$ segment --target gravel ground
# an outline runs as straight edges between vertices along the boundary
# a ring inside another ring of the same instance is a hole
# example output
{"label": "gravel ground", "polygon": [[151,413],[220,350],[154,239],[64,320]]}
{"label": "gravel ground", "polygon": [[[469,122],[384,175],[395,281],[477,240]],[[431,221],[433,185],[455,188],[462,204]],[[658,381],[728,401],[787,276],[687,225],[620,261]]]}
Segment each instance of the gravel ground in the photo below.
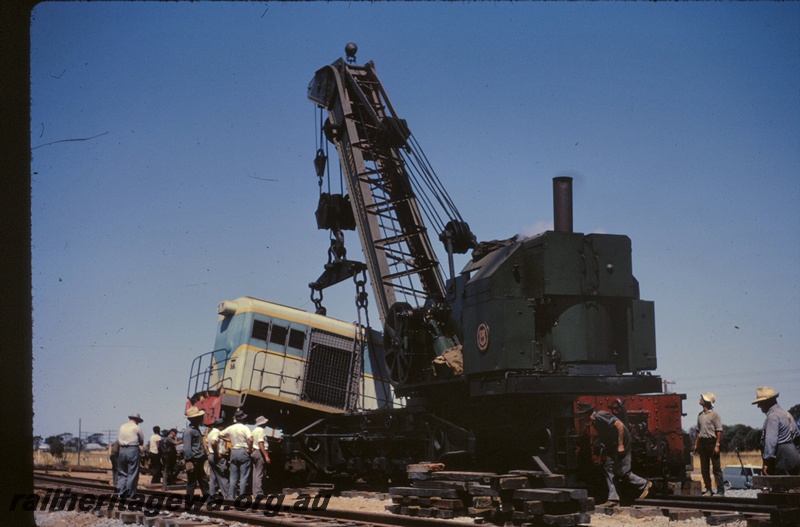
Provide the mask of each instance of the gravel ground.
{"label": "gravel ground", "polygon": [[[706,519],[696,519],[670,522],[667,517],[653,518],[633,518],[623,511],[613,516],[608,516],[601,514],[593,514],[589,525],[595,527],[630,527],[634,526],[697,527],[707,526]],[[35,517],[37,527],[128,527],[122,521],[110,519],[102,519],[90,514],[74,512],[64,512],[42,513],[36,512]],[[455,519],[450,521],[455,524],[475,524],[471,519]],[[727,523],[725,527],[746,527],[746,521]],[[230,527],[251,527],[237,522],[226,524]]]}
{"label": "gravel ground", "polygon": [[[696,519],[670,522],[668,518],[664,517],[633,518],[623,509],[613,515],[607,515],[599,511],[592,515],[590,525],[597,527],[620,527],[643,526],[698,527],[707,525],[705,519]],[[35,513],[37,527],[123,527],[125,524],[118,520],[99,518],[91,514],[67,511],[49,513],[41,512]],[[365,498],[354,498],[332,497],[328,505],[328,509],[339,510],[352,510],[385,513],[385,506],[392,504],[391,500],[385,500]],[[733,497],[744,497],[755,498],[758,490],[729,490],[727,495]],[[451,520],[455,525],[468,524],[474,524],[473,519],[466,517],[462,517]],[[746,521],[728,523],[726,527],[746,527]],[[229,523],[228,527],[248,527],[238,523]],[[287,500],[293,497],[289,494]]]}
{"label": "gravel ground", "polygon": [[64,526],[75,527],[128,527],[119,520],[103,519],[99,518],[91,514],[77,512],[63,511],[61,512],[35,512],[35,520],[37,527],[60,527]]}

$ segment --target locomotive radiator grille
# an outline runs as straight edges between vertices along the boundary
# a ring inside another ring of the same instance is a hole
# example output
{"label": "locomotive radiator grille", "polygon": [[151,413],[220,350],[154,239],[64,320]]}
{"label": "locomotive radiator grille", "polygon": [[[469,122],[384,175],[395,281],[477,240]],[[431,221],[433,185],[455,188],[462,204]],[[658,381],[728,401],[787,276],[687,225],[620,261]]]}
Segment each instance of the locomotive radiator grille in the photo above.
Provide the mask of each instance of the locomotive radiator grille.
{"label": "locomotive radiator grille", "polygon": [[303,398],[308,401],[342,409],[347,408],[349,399],[356,395],[349,393],[348,387],[353,385],[352,379],[361,373],[353,370],[355,365],[353,340],[328,332],[316,330],[312,332],[309,348],[303,387]]}

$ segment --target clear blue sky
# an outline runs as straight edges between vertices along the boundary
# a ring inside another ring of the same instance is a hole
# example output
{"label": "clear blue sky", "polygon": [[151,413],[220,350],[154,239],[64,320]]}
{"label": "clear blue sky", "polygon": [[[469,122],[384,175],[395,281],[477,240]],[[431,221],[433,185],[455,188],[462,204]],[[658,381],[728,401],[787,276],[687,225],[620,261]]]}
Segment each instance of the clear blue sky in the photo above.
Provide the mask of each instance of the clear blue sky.
{"label": "clear blue sky", "polygon": [[[213,348],[218,301],[248,295],[312,310],[307,284],[321,274],[329,238],[314,225],[317,189],[312,162],[317,134],[313,108],[305,89],[316,70],[341,56],[347,41],[359,44],[358,62],[373,60],[398,114],[405,118],[461,212],[481,241],[539,232],[552,226],[551,177],[564,174],[575,177],[575,231],[628,234],[643,298],[655,301],[659,373],[687,397],[685,427],[692,425],[700,392],[715,391],[723,421],[760,427],[764,416],[751,404],[757,385],[775,386],[785,408],[800,401],[800,3],[316,3],[45,2],[34,9],[31,26],[32,262],[33,281],[34,433],[44,436],[69,432],[117,429],[131,411],[142,413],[145,427],[182,425],[188,373],[193,358]],[[325,294],[329,314],[348,321],[356,319],[351,283]],[[360,254],[354,234],[346,240],[352,258]]]}

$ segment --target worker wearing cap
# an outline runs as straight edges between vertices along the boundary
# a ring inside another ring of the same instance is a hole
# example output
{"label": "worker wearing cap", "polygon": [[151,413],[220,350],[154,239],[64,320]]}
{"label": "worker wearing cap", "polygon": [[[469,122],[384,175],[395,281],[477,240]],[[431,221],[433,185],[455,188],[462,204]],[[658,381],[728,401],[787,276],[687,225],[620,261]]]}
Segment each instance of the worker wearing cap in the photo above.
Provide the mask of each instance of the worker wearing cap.
{"label": "worker wearing cap", "polygon": [[752,403],[758,406],[766,416],[762,432],[762,443],[763,475],[800,475],[800,455],[794,443],[800,435],[795,419],[778,405],[777,400],[779,393],[770,387],[761,387],[756,390],[757,397]]}
{"label": "worker wearing cap", "polygon": [[723,432],[721,417],[714,409],[715,397],[711,391],[701,395],[699,400],[702,410],[698,415],[697,422],[697,429],[693,449],[693,453],[699,454],[702,478],[705,486],[705,490],[702,495],[707,496],[715,495],[711,485],[710,469],[712,465],[717,494],[724,495],[724,486],[720,461],[720,444]]}

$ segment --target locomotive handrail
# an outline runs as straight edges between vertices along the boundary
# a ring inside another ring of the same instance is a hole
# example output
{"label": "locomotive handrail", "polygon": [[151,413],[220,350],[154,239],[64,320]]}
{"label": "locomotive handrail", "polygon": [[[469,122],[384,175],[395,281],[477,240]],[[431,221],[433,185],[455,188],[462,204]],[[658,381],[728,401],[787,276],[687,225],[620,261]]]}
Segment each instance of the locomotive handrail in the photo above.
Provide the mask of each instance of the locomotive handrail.
{"label": "locomotive handrail", "polygon": [[[227,379],[221,378],[231,354],[230,349],[225,348],[221,348],[202,354],[194,359],[190,370],[190,374],[187,389],[187,397],[191,398],[195,394],[204,391],[208,391],[212,373],[216,371],[220,379],[213,384],[217,390]],[[215,355],[220,352],[225,352],[225,356],[223,360],[215,360]]]}

